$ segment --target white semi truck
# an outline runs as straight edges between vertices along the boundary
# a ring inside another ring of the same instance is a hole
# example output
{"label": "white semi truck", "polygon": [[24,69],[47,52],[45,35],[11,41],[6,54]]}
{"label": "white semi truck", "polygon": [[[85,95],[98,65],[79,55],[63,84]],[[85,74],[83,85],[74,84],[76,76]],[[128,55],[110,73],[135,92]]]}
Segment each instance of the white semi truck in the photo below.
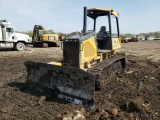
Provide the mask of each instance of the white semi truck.
{"label": "white semi truck", "polygon": [[30,43],[29,35],[20,33],[16,33],[14,28],[13,26],[9,26],[10,24],[10,22],[6,20],[0,20],[0,49],[7,48],[12,48],[19,51],[23,51],[25,48],[26,44]]}

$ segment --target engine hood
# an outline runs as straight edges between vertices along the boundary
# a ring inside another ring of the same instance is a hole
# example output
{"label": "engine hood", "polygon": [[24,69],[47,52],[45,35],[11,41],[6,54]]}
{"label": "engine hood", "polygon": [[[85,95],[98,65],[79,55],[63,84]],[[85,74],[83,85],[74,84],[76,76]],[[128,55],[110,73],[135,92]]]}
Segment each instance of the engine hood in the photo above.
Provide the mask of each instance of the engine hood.
{"label": "engine hood", "polygon": [[30,40],[29,35],[21,33],[15,33],[16,39],[17,40],[21,40],[26,42],[30,42]]}
{"label": "engine hood", "polygon": [[21,36],[28,37],[29,39],[29,35],[21,33],[15,33],[16,36]]}
{"label": "engine hood", "polygon": [[90,32],[86,33],[85,34],[83,33],[78,33],[72,36],[65,38],[66,40],[69,39],[79,39],[81,41],[85,40],[91,37],[92,36],[96,36],[96,33],[94,32]]}

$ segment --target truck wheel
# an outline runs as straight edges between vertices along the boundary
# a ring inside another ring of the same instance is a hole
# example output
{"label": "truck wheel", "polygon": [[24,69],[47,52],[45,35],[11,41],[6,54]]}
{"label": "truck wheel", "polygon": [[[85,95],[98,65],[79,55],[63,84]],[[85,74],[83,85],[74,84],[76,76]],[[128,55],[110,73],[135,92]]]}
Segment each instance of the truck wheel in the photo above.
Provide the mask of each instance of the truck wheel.
{"label": "truck wheel", "polygon": [[21,42],[18,42],[15,47],[16,50],[19,51],[23,51],[25,48],[25,44]]}

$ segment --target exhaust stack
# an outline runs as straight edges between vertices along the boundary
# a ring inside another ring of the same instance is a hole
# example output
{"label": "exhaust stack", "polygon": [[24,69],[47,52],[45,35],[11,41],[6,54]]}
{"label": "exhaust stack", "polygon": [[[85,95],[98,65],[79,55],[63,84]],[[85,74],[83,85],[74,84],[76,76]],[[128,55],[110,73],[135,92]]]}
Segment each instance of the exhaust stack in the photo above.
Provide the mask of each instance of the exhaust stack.
{"label": "exhaust stack", "polygon": [[83,33],[86,33],[87,31],[87,7],[84,7],[84,13],[83,26]]}

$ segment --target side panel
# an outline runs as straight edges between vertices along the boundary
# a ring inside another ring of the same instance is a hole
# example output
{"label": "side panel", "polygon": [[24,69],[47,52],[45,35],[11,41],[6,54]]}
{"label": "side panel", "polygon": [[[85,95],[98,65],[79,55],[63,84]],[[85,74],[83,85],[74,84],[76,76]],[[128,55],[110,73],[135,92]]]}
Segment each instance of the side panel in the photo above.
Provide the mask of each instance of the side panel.
{"label": "side panel", "polygon": [[81,61],[81,68],[83,69],[84,68],[83,64],[84,66],[84,63],[94,59],[96,56],[97,58],[97,45],[95,39],[95,37],[93,36],[88,39],[83,41],[82,40],[81,47],[81,55],[80,53],[81,57],[80,55]]}
{"label": "side panel", "polygon": [[112,38],[112,49],[115,50],[121,48],[121,38]]}

